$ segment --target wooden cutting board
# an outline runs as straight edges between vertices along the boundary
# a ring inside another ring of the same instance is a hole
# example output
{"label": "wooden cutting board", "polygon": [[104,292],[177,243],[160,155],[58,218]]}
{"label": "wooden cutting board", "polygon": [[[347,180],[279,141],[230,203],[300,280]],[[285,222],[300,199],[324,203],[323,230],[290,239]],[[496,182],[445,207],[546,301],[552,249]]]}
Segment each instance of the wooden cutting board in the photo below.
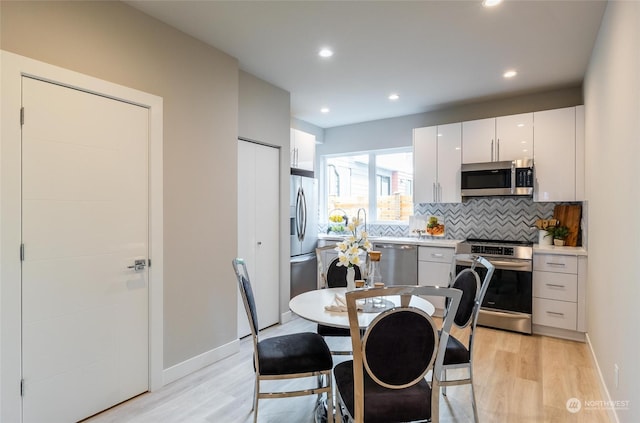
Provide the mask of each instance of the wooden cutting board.
{"label": "wooden cutting board", "polygon": [[577,246],[580,238],[581,205],[555,205],[553,217],[559,220],[561,225],[569,227],[569,234],[565,241],[565,246]]}

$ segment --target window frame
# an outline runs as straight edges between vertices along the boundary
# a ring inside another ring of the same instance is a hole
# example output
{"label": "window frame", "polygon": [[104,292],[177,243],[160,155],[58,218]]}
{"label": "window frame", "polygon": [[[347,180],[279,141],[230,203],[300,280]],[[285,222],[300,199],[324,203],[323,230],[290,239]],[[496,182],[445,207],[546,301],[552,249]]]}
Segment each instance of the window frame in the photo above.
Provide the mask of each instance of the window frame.
{"label": "window frame", "polygon": [[[377,220],[377,197],[378,193],[377,178],[377,156],[382,155],[404,153],[409,153],[413,154],[413,148],[409,146],[388,149],[357,151],[327,154],[320,157],[320,169],[318,177],[320,198],[318,200],[320,222],[328,222],[328,215],[329,177],[327,174],[327,163],[328,159],[337,157],[358,156],[367,155],[369,159],[368,182],[368,194],[369,204],[366,210],[368,224],[401,225],[407,225],[409,222],[398,220]],[[413,199],[413,192],[414,182],[412,178],[411,191],[411,195]],[[415,171],[410,174],[415,174]]]}

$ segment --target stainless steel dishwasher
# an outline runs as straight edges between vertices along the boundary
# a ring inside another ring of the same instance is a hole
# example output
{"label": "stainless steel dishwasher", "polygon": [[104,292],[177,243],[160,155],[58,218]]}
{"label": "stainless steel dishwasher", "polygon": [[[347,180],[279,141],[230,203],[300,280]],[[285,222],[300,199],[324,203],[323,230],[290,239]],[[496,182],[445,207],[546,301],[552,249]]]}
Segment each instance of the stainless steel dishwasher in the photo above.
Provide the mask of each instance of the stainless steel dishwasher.
{"label": "stainless steel dishwasher", "polygon": [[383,281],[386,286],[397,285],[418,285],[418,279],[417,275],[418,269],[418,249],[416,245],[406,244],[380,243],[373,242],[373,246],[374,250],[381,251],[381,259],[380,264]]}

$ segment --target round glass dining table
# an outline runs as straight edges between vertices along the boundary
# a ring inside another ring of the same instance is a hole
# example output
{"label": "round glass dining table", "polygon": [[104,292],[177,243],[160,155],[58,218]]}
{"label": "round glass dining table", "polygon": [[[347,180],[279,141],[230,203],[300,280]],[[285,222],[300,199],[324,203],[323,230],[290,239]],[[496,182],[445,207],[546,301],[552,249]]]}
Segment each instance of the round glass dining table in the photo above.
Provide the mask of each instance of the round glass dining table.
{"label": "round glass dining table", "polygon": [[[306,292],[298,295],[291,299],[289,305],[291,311],[302,318],[328,326],[340,328],[349,328],[348,312],[344,311],[329,311],[325,309],[325,306],[335,305],[336,294],[344,298],[346,288],[325,288]],[[421,309],[430,315],[434,315],[435,309],[432,303],[422,297],[412,296],[410,306]],[[370,312],[360,311],[358,314],[358,321],[361,329],[366,329],[380,312]],[[384,299],[391,302],[395,305],[400,305],[400,296],[385,296]]]}

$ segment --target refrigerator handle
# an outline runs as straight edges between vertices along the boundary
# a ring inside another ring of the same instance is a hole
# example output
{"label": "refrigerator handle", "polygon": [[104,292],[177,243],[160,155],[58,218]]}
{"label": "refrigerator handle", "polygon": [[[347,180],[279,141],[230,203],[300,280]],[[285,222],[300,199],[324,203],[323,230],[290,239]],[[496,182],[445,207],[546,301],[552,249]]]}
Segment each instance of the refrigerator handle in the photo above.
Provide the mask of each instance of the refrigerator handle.
{"label": "refrigerator handle", "polygon": [[296,234],[299,241],[302,241],[301,234],[301,199],[302,201],[301,194],[301,188],[298,188],[297,196],[296,198],[295,215],[296,223],[295,221],[296,229]]}
{"label": "refrigerator handle", "polygon": [[303,213],[302,228],[302,239],[300,240],[304,240],[306,236],[307,220],[307,212],[308,212],[306,199],[306,195],[303,189],[301,189],[302,203],[303,207],[302,208]]}

